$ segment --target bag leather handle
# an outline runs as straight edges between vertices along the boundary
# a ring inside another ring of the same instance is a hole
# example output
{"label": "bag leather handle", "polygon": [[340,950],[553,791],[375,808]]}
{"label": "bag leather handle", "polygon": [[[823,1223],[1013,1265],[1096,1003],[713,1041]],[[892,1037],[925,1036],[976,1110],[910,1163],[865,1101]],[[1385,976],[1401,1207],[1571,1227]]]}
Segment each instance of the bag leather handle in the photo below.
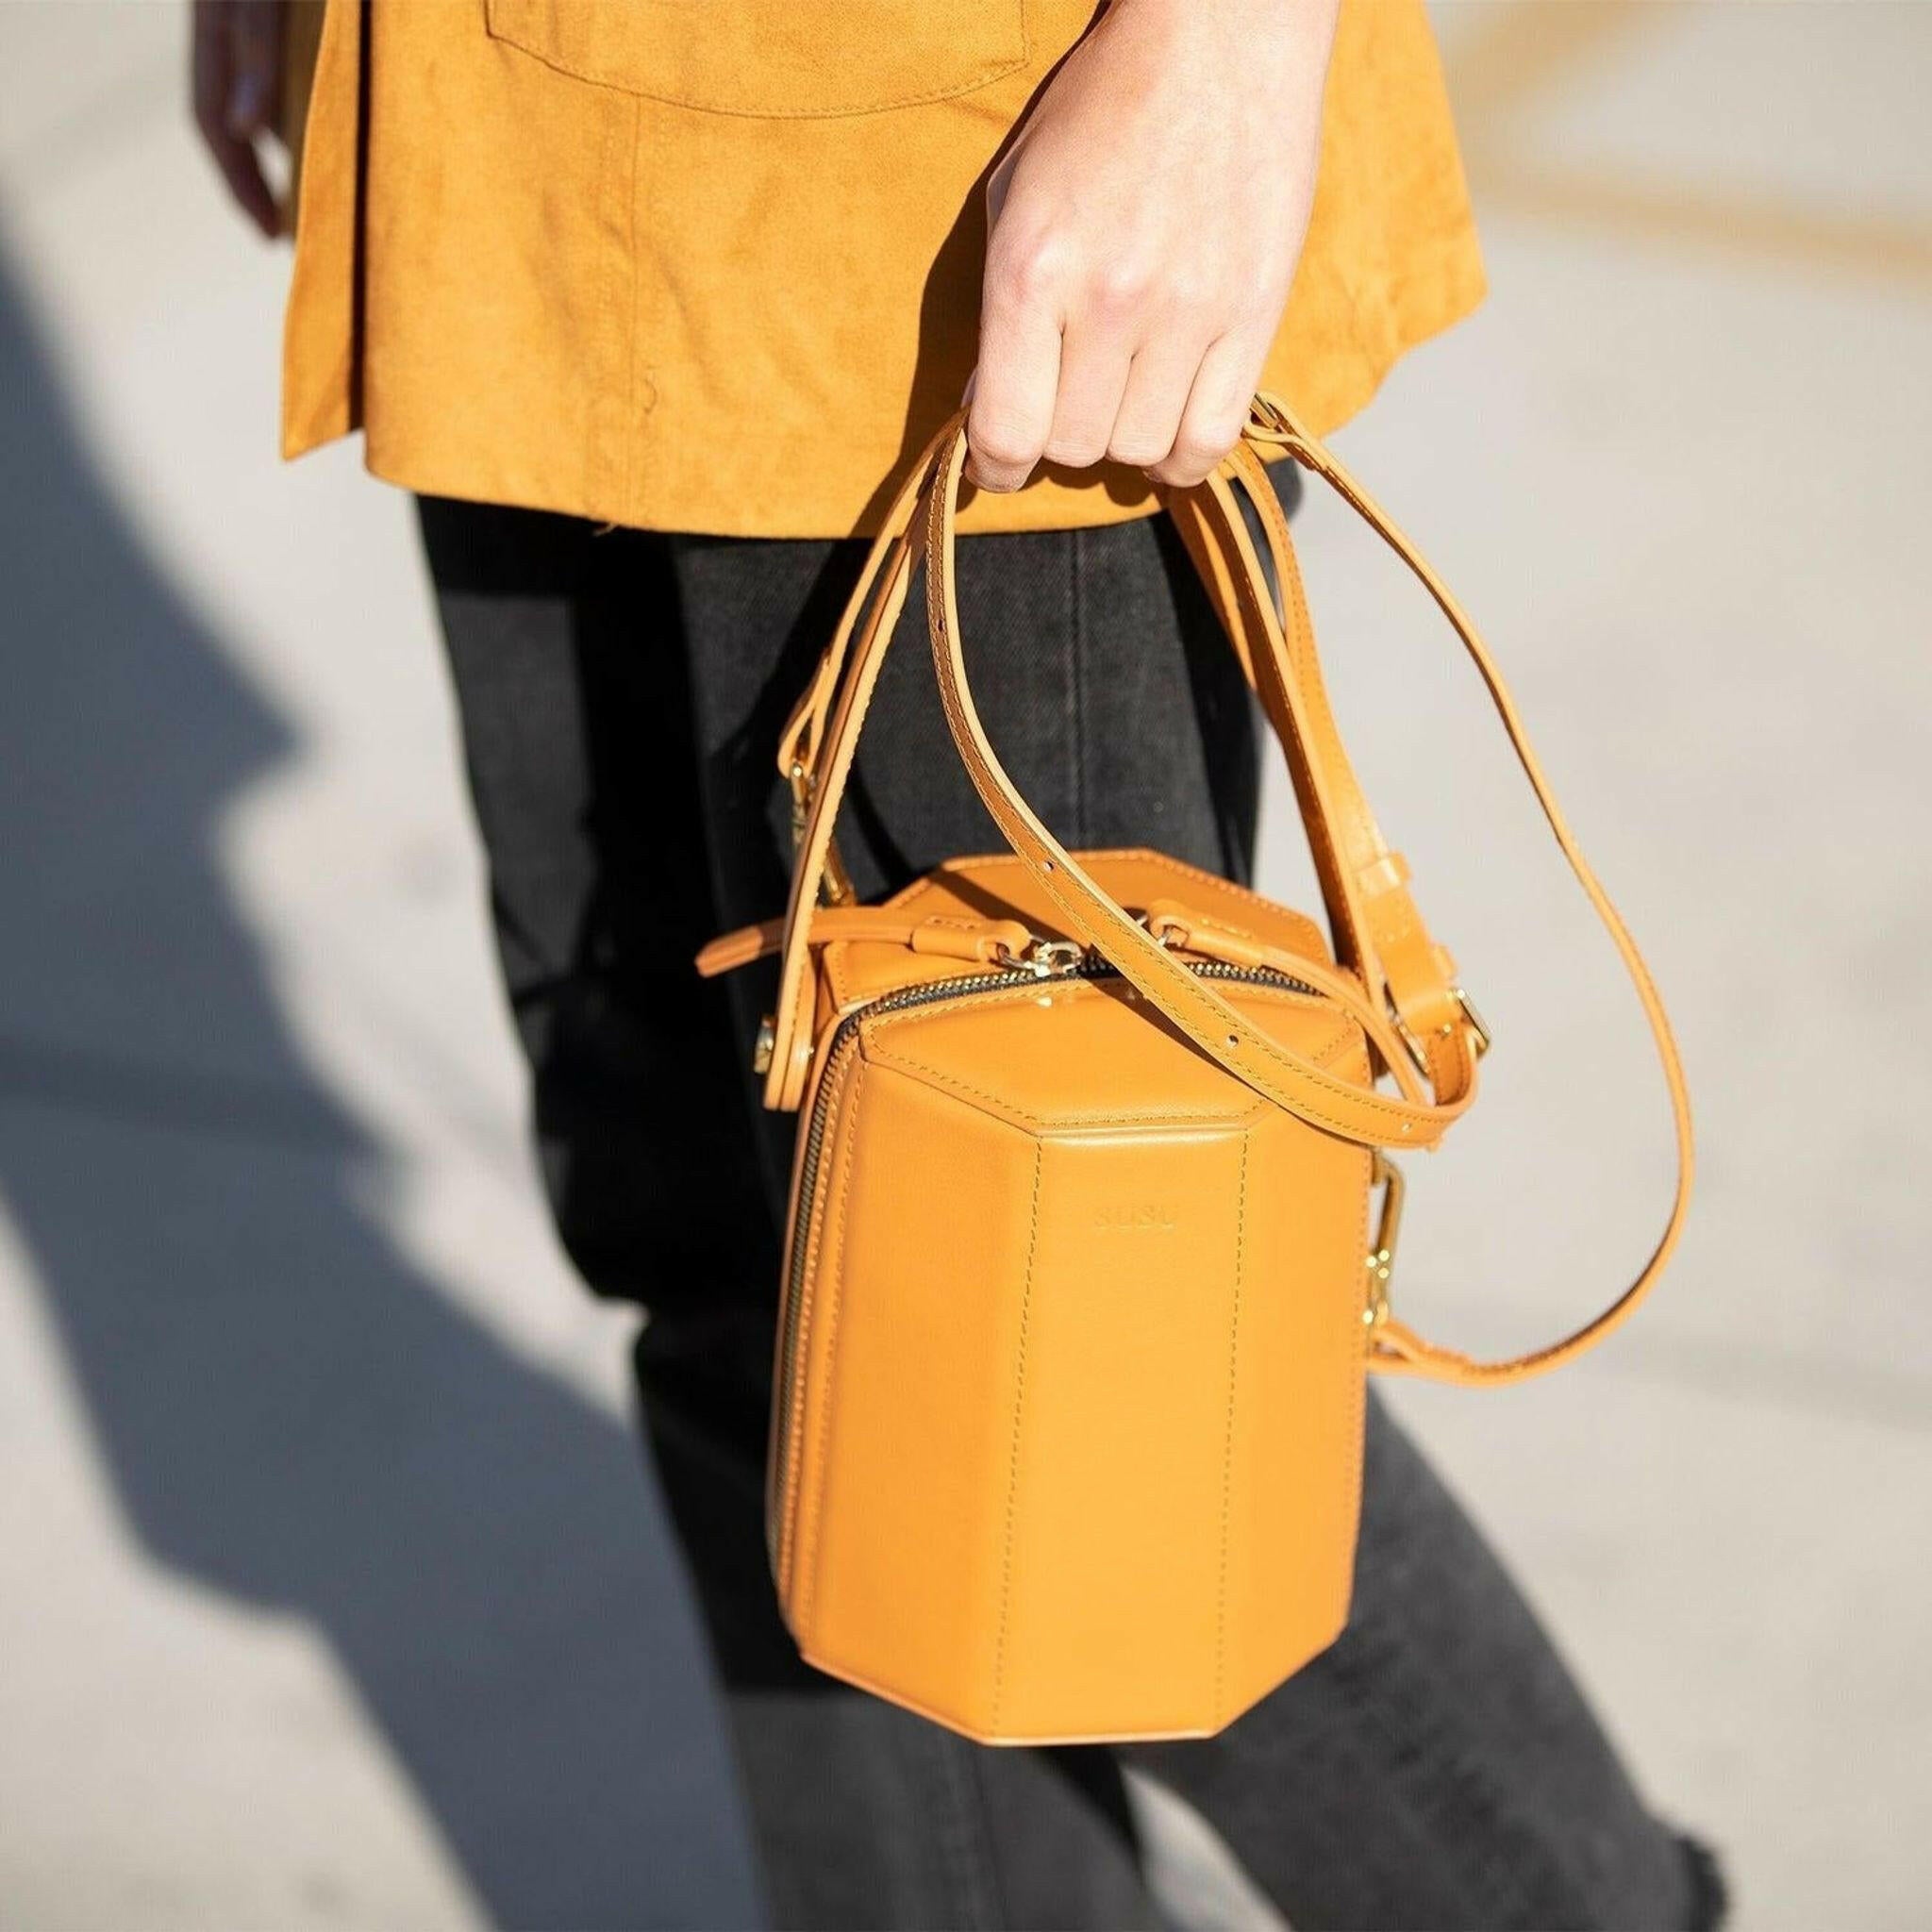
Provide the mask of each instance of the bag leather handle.
{"label": "bag leather handle", "polygon": [[[765,1078],[764,1105],[791,1111],[801,1105],[810,1064],[809,941],[813,917],[833,848],[834,828],[865,715],[908,591],[913,559],[912,524],[940,451],[963,419],[956,416],[941,428],[903,478],[887,508],[831,642],[781,740],[780,768],[793,785],[795,807],[803,811],[787,908],[771,1060]],[[840,671],[856,638],[852,673],[841,680]]]}
{"label": "bag leather handle", "polygon": [[966,676],[956,598],[956,518],[967,443],[961,424],[941,454],[927,499],[926,582],[927,610],[942,708],[969,776],[1008,844],[1025,862],[1075,937],[1097,950],[1201,1050],[1264,1097],[1311,1124],[1365,1146],[1431,1146],[1470,1104],[1474,1085],[1448,1103],[1430,1106],[1365,1090],[1275,1041],[1128,915],[1050,832],[1012,785],[981,725]]}
{"label": "bag leather handle", "polygon": [[[1030,810],[1001,770],[973,708],[960,644],[955,583],[957,503],[966,449],[963,425],[955,424],[928,492],[928,615],[942,699],[966,769],[1001,829],[1074,925],[1203,1050],[1240,1077],[1304,1118],[1333,1126],[1297,1102],[1307,1096],[1293,1056],[1264,1052],[1238,1013],[1172,960],[1085,874]],[[1678,1171],[1671,1208],[1651,1257],[1629,1286],[1591,1322],[1553,1344],[1521,1356],[1486,1362],[1429,1342],[1393,1317],[1377,1327],[1371,1349],[1374,1367],[1466,1384],[1510,1382],[1546,1371],[1591,1348],[1626,1320],[1658,1278],[1682,1232],[1694,1172],[1694,1147],[1687,1083],[1660,997],[1632,938],[1569,830],[1494,659],[1451,591],[1374,499],[1277,399],[1262,395],[1248,431],[1248,441],[1274,444],[1332,486],[1408,566],[1447,619],[1480,674],[1554,837],[1615,946],[1638,994],[1664,1072],[1673,1115]],[[1284,706],[1304,742],[1312,738],[1305,691],[1296,691],[1293,665],[1279,627],[1269,623],[1244,532],[1229,527],[1225,494],[1209,492],[1222,513],[1222,533],[1241,557],[1250,609],[1262,612],[1262,650],[1251,658],[1258,687],[1279,683],[1267,696]],[[1397,1116],[1399,1140],[1379,1144],[1424,1144]],[[1364,805],[1357,837],[1380,842]],[[1223,472],[1254,478],[1241,451]],[[1466,1096],[1428,1112],[1452,1118],[1467,1105]],[[1269,528],[1277,558],[1293,555],[1289,547]],[[1312,641],[1303,610],[1299,624],[1310,659]]]}
{"label": "bag leather handle", "polygon": [[[786,935],[765,1104],[790,1109],[801,1105],[810,1060],[808,947],[813,915],[832,849],[833,828],[866,712],[916,562],[914,511],[946,448],[955,458],[950,498],[957,505],[963,418],[955,416],[927,447],[894,494],[832,641],[781,741],[780,767],[809,791],[786,918]],[[1220,1027],[1219,1040],[1246,1039],[1257,1064],[1249,1085],[1305,1119],[1364,1145],[1429,1147],[1474,1099],[1475,1057],[1468,1027],[1458,1024],[1423,1059],[1436,1092],[1433,1107],[1416,1090],[1399,1058],[1387,1053],[1388,1028],[1371,1031],[1406,1091],[1400,1099],[1363,1090],[1253,1031],[1234,1008],[1177,962],[1082,874],[1099,927],[1064,908],[1071,928],[1137,977],[1116,956],[1133,945],[1159,990],[1148,996],[1178,1000],[1195,1009],[1193,1024],[1174,1016],[1196,1039],[1204,1023]],[[1258,647],[1269,658],[1277,732],[1299,746],[1313,736],[1301,709],[1299,674],[1285,661],[1279,630]],[[1306,811],[1318,852],[1331,812],[1322,768],[1291,753]],[[1241,547],[1237,579],[1246,585],[1247,608],[1257,616],[1266,603],[1259,569],[1230,497],[1228,512]],[[1346,768],[1324,693],[1319,704],[1337,758]],[[1367,812],[1351,771],[1346,776],[1358,811]],[[1010,843],[1014,833],[996,807],[993,816]],[[1074,864],[1056,845],[1058,865]],[[1006,791],[1024,807],[1002,772]]]}
{"label": "bag leather handle", "polygon": [[[1194,491],[1169,492],[1167,503],[1251,685],[1255,686],[1286,755],[1326,904],[1337,958],[1354,973],[1373,1011],[1390,1011],[1407,1047],[1383,1058],[1413,1098],[1407,1062],[1412,1055],[1441,1100],[1464,1098],[1474,1080],[1475,1039],[1459,993],[1453,958],[1432,941],[1408,891],[1407,863],[1383,841],[1337,730],[1324,684],[1286,518],[1259,459],[1243,445],[1229,459],[1228,472]],[[803,847],[822,776],[819,768],[851,641],[882,575],[895,590],[899,568],[912,561],[897,528],[938,446],[926,450],[892,509],[832,640],[780,737],[777,768],[792,787]],[[1256,505],[1268,539],[1288,627],[1285,642],[1232,491],[1237,482]],[[824,873],[814,891],[836,902],[836,842],[828,834]],[[780,1006],[780,1039],[793,1036],[783,1021],[795,1008],[789,999]],[[891,636],[867,625],[868,638],[884,647]],[[781,1070],[772,1086],[798,1083]]]}
{"label": "bag leather handle", "polygon": [[[841,681],[822,671],[813,690],[837,688],[837,707],[824,731],[786,916],[787,932],[765,1097],[768,1106],[795,1108],[802,1101],[810,1059],[808,952],[812,921],[838,811],[866,712],[908,590],[913,560],[913,511],[929,473],[928,513],[956,501],[964,457],[963,418],[956,417],[930,445],[890,505],[827,658],[842,660],[845,639],[856,637],[849,674]],[[1077,873],[1079,901],[1091,908],[1084,917],[1057,893],[1070,929],[1110,958],[1158,1005],[1178,1002],[1192,1012],[1192,1021],[1174,1015],[1181,1029],[1198,1040],[1204,1024],[1219,1028],[1219,1058],[1277,1105],[1362,1145],[1431,1146],[1474,1096],[1473,1078],[1445,1105],[1366,1091],[1270,1040],[1127,916],[1053,841],[1054,866]],[[994,793],[1014,803],[993,807],[994,819],[1010,844],[1016,840],[1014,808],[1025,814],[1039,839],[1051,841],[1001,772]],[[928,591],[941,579],[930,561],[935,543],[927,532]],[[1119,956],[1137,948],[1141,961],[1138,971]],[[949,487],[943,476],[948,453],[953,460]],[[996,764],[981,732],[984,758]]]}

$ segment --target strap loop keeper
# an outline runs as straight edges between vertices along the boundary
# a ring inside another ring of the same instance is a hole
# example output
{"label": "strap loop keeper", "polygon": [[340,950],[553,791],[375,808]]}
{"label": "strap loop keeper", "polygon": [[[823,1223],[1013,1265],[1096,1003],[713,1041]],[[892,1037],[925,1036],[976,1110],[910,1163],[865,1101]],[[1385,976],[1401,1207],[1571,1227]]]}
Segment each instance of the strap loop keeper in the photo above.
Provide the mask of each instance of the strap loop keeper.
{"label": "strap loop keeper", "polygon": [[1364,898],[1374,899],[1392,891],[1407,887],[1411,878],[1411,871],[1406,858],[1401,853],[1391,850],[1382,854],[1371,864],[1360,869],[1357,874]]}

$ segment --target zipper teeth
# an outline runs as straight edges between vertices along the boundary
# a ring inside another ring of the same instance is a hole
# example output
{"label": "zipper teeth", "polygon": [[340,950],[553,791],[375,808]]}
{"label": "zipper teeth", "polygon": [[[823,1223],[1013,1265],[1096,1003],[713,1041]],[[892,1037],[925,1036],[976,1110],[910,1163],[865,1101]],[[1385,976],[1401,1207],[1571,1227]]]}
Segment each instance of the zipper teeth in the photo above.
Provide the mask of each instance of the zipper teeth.
{"label": "zipper teeth", "polygon": [[[848,1013],[834,1030],[816,1089],[803,1153],[777,1353],[780,1379],[776,1412],[783,1431],[773,1442],[772,1491],[767,1511],[767,1554],[783,1588],[782,1567],[790,1555],[789,1507],[794,1458],[803,1449],[792,1441],[798,1374],[796,1341],[813,1200],[839,1060],[853,1046],[858,1024],[867,1018],[954,997],[1075,978],[1120,978],[1119,968],[1104,960],[1085,960],[1061,972],[1041,974],[1023,969],[945,978],[888,994]],[[1188,969],[1199,977],[1274,987],[1321,998],[1322,991],[1288,974],[1266,968],[1244,968],[1219,961],[1188,962]]]}

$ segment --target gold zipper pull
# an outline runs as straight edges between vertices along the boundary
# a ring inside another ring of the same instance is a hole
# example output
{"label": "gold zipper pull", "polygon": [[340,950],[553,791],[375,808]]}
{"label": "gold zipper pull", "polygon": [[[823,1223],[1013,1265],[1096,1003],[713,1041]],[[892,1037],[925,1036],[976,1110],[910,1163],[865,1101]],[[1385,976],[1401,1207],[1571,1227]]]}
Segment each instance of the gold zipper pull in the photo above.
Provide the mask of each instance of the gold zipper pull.
{"label": "gold zipper pull", "polygon": [[1036,941],[1022,961],[1038,978],[1063,976],[1077,972],[1086,959],[1085,949],[1074,941]]}

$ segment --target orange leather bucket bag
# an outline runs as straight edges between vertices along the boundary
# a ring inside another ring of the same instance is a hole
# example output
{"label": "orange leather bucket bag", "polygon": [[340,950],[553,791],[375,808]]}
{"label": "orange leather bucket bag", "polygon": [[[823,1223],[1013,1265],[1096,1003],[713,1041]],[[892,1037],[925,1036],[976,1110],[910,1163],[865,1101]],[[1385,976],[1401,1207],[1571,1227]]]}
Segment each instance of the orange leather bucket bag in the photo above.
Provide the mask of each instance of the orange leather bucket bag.
{"label": "orange leather bucket bag", "polygon": [[[1562,821],[1493,662],[1453,597],[1374,503],[1276,399],[1257,397],[1244,441],[1208,482],[1168,502],[1288,759],[1316,859],[1335,954],[1306,917],[1153,851],[1068,853],[1006,776],[974,712],[955,601],[955,514],[967,445],[957,418],[909,473],[779,754],[797,805],[798,860],[786,918],[713,941],[699,962],[709,973],[781,949],[780,1001],[760,1040],[769,1106],[801,1110],[782,1293],[768,1489],[769,1553],[789,1627],[813,1664],[984,1741],[1026,1743],[1197,1735],[1219,1729],[1337,1637],[1348,1612],[1358,1507],[1365,1376],[1371,1370],[1499,1384],[1565,1362],[1625,1319],[1666,1264],[1688,1206],[1692,1147],[1683,1074],[1648,971]],[[1472,1103],[1487,1035],[1365,805],[1324,696],[1287,524],[1256,450],[1274,445],[1331,484],[1402,557],[1452,624],[1485,680],[1550,825],[1634,979],[1662,1058],[1675,1117],[1680,1177],[1663,1237],[1637,1280],[1588,1326],[1531,1356],[1485,1363],[1426,1342],[1390,1312],[1387,1291],[1402,1192],[1390,1151],[1431,1147]],[[955,745],[1010,852],[950,861],[878,907],[851,902],[832,828],[880,665],[922,557],[935,665]],[[1273,590],[1241,509],[1241,493],[1258,512]]]}

